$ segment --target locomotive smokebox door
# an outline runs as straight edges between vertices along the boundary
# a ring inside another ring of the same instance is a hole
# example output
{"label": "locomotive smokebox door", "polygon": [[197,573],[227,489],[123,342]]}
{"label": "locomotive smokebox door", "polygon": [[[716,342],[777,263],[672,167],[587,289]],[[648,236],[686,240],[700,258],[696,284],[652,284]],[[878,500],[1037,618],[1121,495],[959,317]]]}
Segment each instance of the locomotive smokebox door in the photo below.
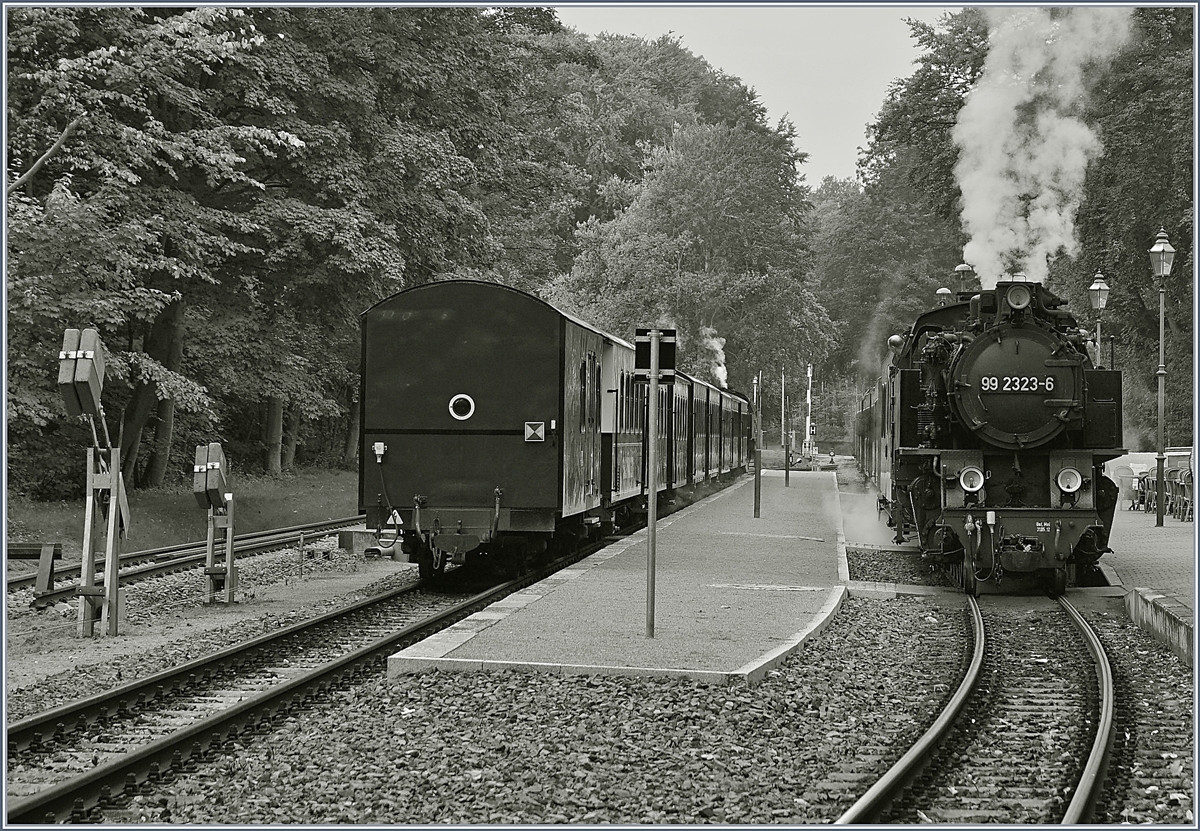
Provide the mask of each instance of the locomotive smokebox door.
{"label": "locomotive smokebox door", "polygon": [[952,368],[952,403],[963,423],[974,432],[991,443],[1009,449],[1039,447],[1065,430],[1077,428],[1082,422],[1082,366],[1077,356],[1061,354],[1059,341],[1053,333],[1019,324],[1002,324],[974,341],[959,356]]}

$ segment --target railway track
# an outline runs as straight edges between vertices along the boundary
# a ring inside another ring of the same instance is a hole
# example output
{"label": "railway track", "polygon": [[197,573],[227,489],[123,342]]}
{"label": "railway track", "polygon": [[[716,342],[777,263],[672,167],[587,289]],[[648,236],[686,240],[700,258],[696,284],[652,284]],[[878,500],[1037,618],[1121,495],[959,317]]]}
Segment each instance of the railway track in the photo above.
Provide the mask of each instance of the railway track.
{"label": "railway track", "polygon": [[584,557],[613,540],[608,537],[525,576],[480,590],[470,570],[454,570],[436,582],[418,581],[130,683],[8,725],[8,823],[95,822],[125,819],[130,799],[168,783],[177,772],[196,770],[256,732],[268,732],[302,712],[315,698],[385,666],[387,656]]}
{"label": "railway track", "polygon": [[[192,542],[159,548],[126,553],[119,556],[120,582],[125,584],[155,577],[203,564],[207,551],[207,542]],[[234,557],[249,556],[284,547],[298,544],[301,539],[314,540],[363,522],[361,515],[239,535],[234,538]],[[81,562],[56,566],[54,570],[54,588],[35,597],[34,604],[39,607],[67,600],[75,596],[82,569]],[[9,592],[25,589],[33,589],[36,576],[35,571],[27,574],[7,576],[6,585]],[[101,557],[96,564],[98,580],[102,578],[105,559]]]}
{"label": "railway track", "polygon": [[1027,599],[1018,603],[997,599],[988,600],[989,631],[985,634],[984,617],[977,600],[971,597],[974,648],[971,662],[956,692],[928,730],[836,823],[1052,823],[1075,824],[1089,821],[1101,790],[1112,741],[1114,709],[1113,675],[1099,639],[1067,599],[1045,600],[1030,609]]}

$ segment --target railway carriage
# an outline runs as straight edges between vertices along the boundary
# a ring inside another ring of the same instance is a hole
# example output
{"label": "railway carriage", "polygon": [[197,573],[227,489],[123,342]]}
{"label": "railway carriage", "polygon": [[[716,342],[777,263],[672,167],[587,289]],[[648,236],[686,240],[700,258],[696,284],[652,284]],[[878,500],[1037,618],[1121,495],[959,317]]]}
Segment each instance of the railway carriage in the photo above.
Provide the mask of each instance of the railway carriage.
{"label": "railway carriage", "polygon": [[[656,495],[647,493],[647,385],[634,379],[634,346],[525,293],[496,283],[454,279],[401,290],[363,313],[360,412],[359,510],[388,544],[397,544],[426,577],[481,554],[497,559],[503,568],[518,571],[554,543],[572,543],[643,511],[646,499],[739,470],[738,439],[722,437],[722,412],[730,430],[741,429],[735,415],[748,409],[745,398],[681,374],[676,385],[660,385],[658,444],[659,474]],[[695,389],[703,389],[709,421],[697,432]],[[725,465],[717,454],[725,444],[732,449]],[[703,465],[694,450],[705,447]]]}
{"label": "railway carriage", "polygon": [[1106,550],[1118,489],[1103,473],[1103,462],[1121,456],[1121,374],[1093,366],[1085,345],[1086,336],[1060,299],[1041,284],[1006,280],[990,290],[959,293],[958,301],[918,316],[909,332],[889,339],[891,359],[886,375],[863,396],[855,424],[859,465],[880,487],[880,508],[887,513],[898,543],[915,537],[925,559],[950,568],[963,589],[974,594],[980,581],[1000,582],[1014,576],[1041,578],[1056,595],[1094,566]]}

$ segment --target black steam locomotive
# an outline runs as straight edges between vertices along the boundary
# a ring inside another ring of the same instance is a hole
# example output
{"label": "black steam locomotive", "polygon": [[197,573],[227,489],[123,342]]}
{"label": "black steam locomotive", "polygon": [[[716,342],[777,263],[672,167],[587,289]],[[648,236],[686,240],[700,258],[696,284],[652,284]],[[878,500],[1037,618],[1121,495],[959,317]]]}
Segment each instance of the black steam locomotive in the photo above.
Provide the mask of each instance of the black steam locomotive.
{"label": "black steam locomotive", "polygon": [[994,289],[959,293],[955,301],[918,316],[909,333],[889,339],[890,363],[885,376],[864,395],[856,419],[857,453],[861,469],[879,485],[881,506],[900,543],[915,535],[924,559],[949,569],[960,588],[975,595],[978,582],[1015,577],[1043,579],[1053,595],[1083,581],[1106,550],[1119,489],[1103,473],[1103,462],[1123,455],[1121,373],[1095,367],[1086,349],[1086,333],[1063,307],[1066,303],[1039,283],[1000,281]]}

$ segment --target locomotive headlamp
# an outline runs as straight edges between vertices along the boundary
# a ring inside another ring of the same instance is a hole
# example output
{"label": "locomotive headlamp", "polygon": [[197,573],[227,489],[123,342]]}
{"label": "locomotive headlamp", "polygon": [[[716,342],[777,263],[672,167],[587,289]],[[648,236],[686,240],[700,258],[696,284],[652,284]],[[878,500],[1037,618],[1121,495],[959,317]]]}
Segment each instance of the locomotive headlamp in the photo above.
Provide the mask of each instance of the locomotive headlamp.
{"label": "locomotive headlamp", "polygon": [[1032,293],[1027,285],[1019,284],[1010,287],[1005,296],[1006,301],[1012,309],[1020,310],[1028,307],[1032,299]]}
{"label": "locomotive headlamp", "polygon": [[1075,493],[1081,488],[1083,481],[1082,475],[1077,469],[1070,467],[1061,469],[1056,480],[1059,488],[1065,493]]}
{"label": "locomotive headlamp", "polygon": [[984,485],[986,477],[983,471],[979,468],[975,466],[968,466],[961,470],[958,477],[959,483],[963,490],[968,493],[977,493]]}

